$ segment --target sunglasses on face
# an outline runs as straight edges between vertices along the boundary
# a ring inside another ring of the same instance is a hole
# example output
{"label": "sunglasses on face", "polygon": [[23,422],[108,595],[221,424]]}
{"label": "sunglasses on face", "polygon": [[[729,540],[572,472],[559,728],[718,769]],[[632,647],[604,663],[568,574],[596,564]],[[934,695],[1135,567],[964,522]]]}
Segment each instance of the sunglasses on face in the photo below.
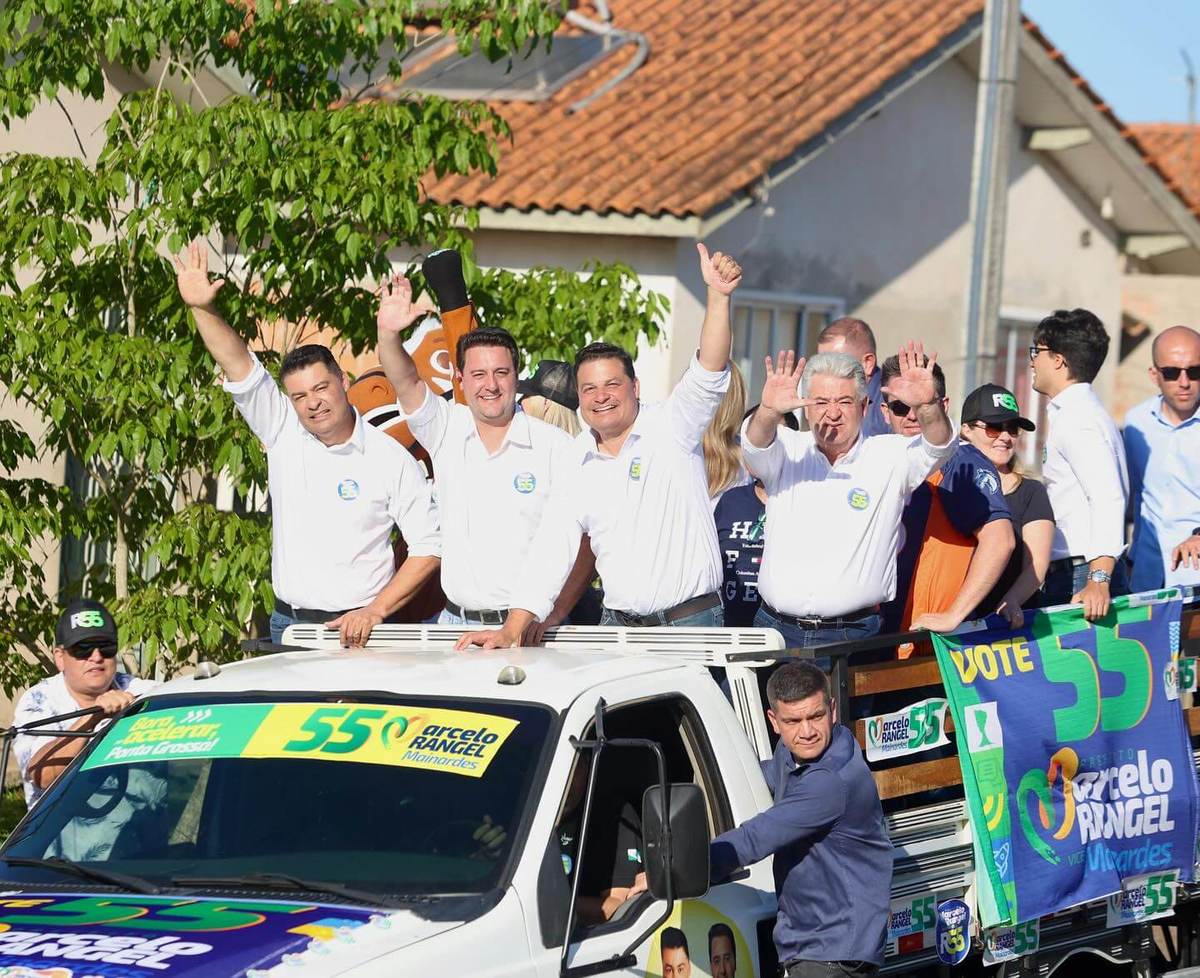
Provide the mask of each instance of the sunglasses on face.
{"label": "sunglasses on face", "polygon": [[885,402],[890,412],[896,417],[903,418],[909,414],[911,406],[899,400],[893,400]]}
{"label": "sunglasses on face", "polygon": [[79,646],[70,647],[65,650],[69,656],[78,661],[84,661],[90,658],[94,651],[99,651],[101,655],[104,659],[111,659],[115,657],[117,653],[117,647],[114,645],[77,645]]}
{"label": "sunglasses on face", "polygon": [[1200,381],[1200,364],[1185,367],[1171,366],[1156,366],[1155,368],[1164,380],[1171,382],[1177,381],[1182,373],[1186,373],[1188,379],[1192,381]]}
{"label": "sunglasses on face", "polygon": [[996,424],[980,421],[970,422],[970,427],[984,431],[989,438],[998,438],[1002,432],[1014,437],[1018,435],[1021,427],[1017,421],[1008,421],[1001,424]]}

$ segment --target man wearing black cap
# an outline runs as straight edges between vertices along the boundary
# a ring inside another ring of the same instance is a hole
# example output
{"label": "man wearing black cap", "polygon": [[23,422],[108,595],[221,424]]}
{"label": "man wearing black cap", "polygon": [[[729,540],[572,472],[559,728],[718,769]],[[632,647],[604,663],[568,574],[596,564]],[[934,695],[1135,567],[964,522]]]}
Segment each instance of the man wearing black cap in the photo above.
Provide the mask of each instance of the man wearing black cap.
{"label": "man wearing black cap", "polygon": [[[99,602],[81,599],[70,603],[60,617],[55,630],[54,659],[59,672],[28,689],[16,704],[14,725],[19,726],[38,720],[99,706],[103,712],[65,722],[62,729],[91,730],[106,718],[122,711],[138,697],[153,688],[154,683],[116,672],[116,657],[118,646],[116,625],[110,612]],[[43,736],[20,735],[15,739],[14,746],[22,776],[27,804],[31,805],[71,762],[88,741],[79,737],[50,738]]]}

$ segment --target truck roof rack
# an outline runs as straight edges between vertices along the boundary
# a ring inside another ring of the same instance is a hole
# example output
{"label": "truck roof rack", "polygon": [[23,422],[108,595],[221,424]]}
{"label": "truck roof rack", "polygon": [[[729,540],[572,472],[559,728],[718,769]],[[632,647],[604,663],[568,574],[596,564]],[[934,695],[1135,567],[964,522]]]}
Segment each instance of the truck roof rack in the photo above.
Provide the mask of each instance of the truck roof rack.
{"label": "truck roof rack", "polygon": [[[739,657],[740,666],[770,665],[779,660],[775,654],[785,648],[783,637],[776,629],[747,628],[743,629],[663,627],[635,628],[567,625],[547,629],[542,645],[552,648],[569,648],[663,655],[703,665],[724,665],[730,655],[764,654],[761,664]],[[452,646],[464,632],[473,630],[455,625],[383,624],[374,628],[365,649],[372,650],[428,648],[435,649]],[[320,624],[303,623],[290,625],[283,634],[283,645],[310,649],[340,649],[339,633]]]}

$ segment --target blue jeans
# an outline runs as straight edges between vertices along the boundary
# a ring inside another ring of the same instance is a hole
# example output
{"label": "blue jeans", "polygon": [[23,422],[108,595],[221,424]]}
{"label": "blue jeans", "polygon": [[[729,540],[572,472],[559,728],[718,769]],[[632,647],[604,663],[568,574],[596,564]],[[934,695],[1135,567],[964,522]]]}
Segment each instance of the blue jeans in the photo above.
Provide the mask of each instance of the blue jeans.
{"label": "blue jeans", "polygon": [[271,613],[269,624],[271,639],[272,642],[278,644],[282,642],[283,634],[284,630],[290,625],[300,623],[298,619],[293,618],[276,610]]}
{"label": "blue jeans", "polygon": [[[660,625],[671,627],[723,627],[724,617],[723,608],[719,605],[673,621],[660,621]],[[624,627],[610,609],[604,608],[602,612],[599,625],[609,627]]]}
{"label": "blue jeans", "polygon": [[[1048,571],[1037,600],[1038,606],[1043,608],[1058,605],[1069,604],[1073,596],[1085,587],[1090,569],[1089,565],[1085,562],[1074,566],[1063,565]],[[1110,595],[1114,597],[1129,593],[1127,571],[1125,562],[1122,558],[1116,562],[1110,585]]]}
{"label": "blue jeans", "polygon": [[[805,629],[781,621],[761,604],[754,618],[754,627],[777,629],[782,634],[786,648],[808,648],[829,643],[868,638],[879,633],[883,621],[879,614],[869,615],[851,622],[844,622],[843,627]],[[824,671],[828,672],[831,666],[831,659],[826,655],[812,660]]]}

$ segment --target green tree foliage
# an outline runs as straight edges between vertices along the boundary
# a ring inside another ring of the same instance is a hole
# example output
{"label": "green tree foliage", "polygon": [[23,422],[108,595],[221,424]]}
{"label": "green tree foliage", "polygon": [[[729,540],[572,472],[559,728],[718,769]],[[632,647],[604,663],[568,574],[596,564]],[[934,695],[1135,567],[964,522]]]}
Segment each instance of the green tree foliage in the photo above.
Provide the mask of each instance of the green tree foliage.
{"label": "green tree foliage", "polygon": [[[375,98],[374,83],[400,77],[411,37],[451,33],[465,52],[476,46],[495,59],[546,41],[561,16],[557,6],[537,0],[293,0],[10,0],[0,5],[0,34],[8,48],[0,65],[0,123],[56,107],[74,130],[67,104],[118,96],[99,153],[88,157],[77,129],[78,156],[0,155],[0,383],[38,409],[50,423],[43,446],[10,423],[0,426],[0,463],[6,470],[37,453],[71,453],[94,488],[87,500],[30,478],[4,480],[0,516],[0,653],[20,644],[48,650],[53,616],[36,541],[83,532],[111,542],[112,559],[88,572],[87,592],[114,601],[124,639],[174,667],[192,657],[229,658],[257,610],[269,604],[269,528],[262,514],[219,511],[213,506],[216,473],[227,472],[241,499],[260,497],[266,486],[263,454],[216,384],[216,372],[177,296],[168,255],[194,236],[209,240],[230,283],[221,294],[222,311],[252,341],[262,323],[318,323],[334,328],[359,352],[374,340],[372,281],[389,269],[388,255],[454,245],[469,255],[473,212],[430,199],[423,184],[442,174],[492,173],[508,127],[487,105],[426,96]],[[642,333],[653,339],[666,301],[642,291],[631,268],[597,264],[582,277],[563,270],[482,273],[467,262],[483,318],[513,328],[533,360],[569,354],[583,339],[605,337],[631,346]],[[247,92],[209,105],[204,72],[214,68],[241,80]],[[6,653],[0,683],[9,690],[30,680],[37,669]],[[116,74],[145,82],[113,89]]]}

